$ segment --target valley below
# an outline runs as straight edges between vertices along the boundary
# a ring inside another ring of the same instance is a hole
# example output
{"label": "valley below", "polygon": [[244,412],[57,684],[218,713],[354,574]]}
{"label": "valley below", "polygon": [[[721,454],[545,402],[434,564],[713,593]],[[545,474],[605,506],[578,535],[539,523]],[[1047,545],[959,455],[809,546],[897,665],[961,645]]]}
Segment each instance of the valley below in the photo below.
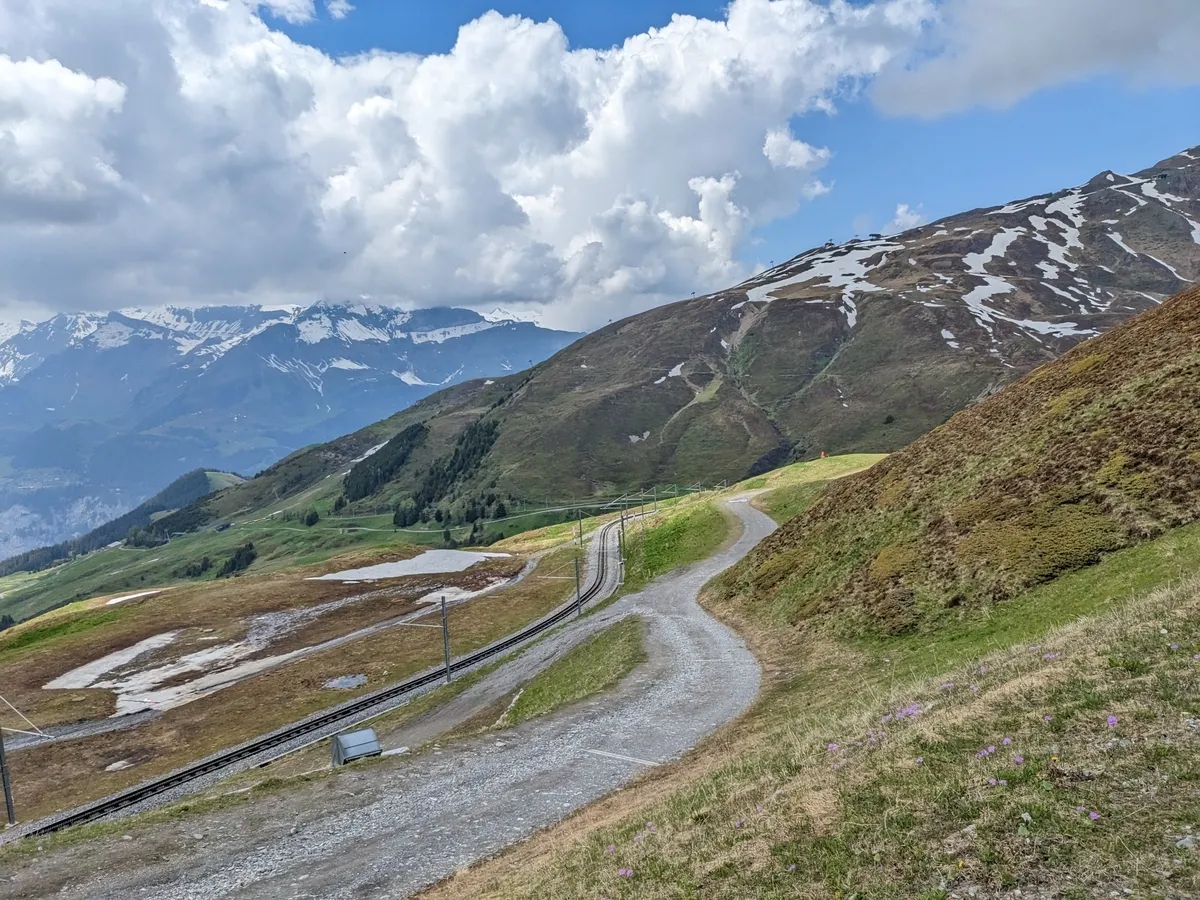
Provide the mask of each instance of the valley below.
{"label": "valley below", "polygon": [[[438,720],[433,728],[421,720],[379,730],[389,745],[413,744],[417,752],[329,780],[298,781],[283,792],[271,792],[249,824],[240,806],[186,815],[149,834],[133,821],[134,845],[114,833],[88,849],[103,856],[106,869],[124,874],[95,881],[72,873],[78,848],[64,848],[51,867],[33,862],[15,880],[16,897],[62,885],[66,896],[119,896],[149,888],[158,896],[359,896],[363,890],[404,895],[559,820],[578,807],[658,765],[670,764],[705,734],[745,709],[758,690],[758,665],[737,637],[694,605],[700,587],[739,558],[776,526],[743,500],[727,505],[742,534],[731,536],[727,550],[573,622],[465,690],[447,708],[428,714]],[[586,702],[512,728],[444,743],[435,737],[495,706],[572,648],[631,616],[645,623],[648,660],[598,702]],[[205,851],[203,863],[190,856],[200,841]],[[413,854],[417,842],[427,849]]]}

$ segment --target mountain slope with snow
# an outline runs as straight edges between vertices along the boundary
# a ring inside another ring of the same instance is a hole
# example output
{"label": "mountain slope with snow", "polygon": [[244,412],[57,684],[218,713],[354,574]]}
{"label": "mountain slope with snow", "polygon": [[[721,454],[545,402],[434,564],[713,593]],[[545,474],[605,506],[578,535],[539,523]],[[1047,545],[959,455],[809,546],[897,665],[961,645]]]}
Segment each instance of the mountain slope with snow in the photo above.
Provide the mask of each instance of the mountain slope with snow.
{"label": "mountain slope with snow", "polygon": [[371,304],[323,302],[307,308],[220,307],[196,309],[125,310],[104,314],[59,315],[43,323],[10,326],[0,339],[0,464],[0,556],[80,534],[132,507],[180,474],[199,467],[254,472],[304,445],[324,441],[386,416],[449,384],[523,369],[569,344],[578,335],[554,331],[496,312],[485,316],[463,309],[400,310]]}
{"label": "mountain slope with snow", "polygon": [[428,399],[387,423],[395,432],[419,420],[429,425],[430,440],[383,490],[392,498],[416,488],[423,465],[451,449],[463,426],[483,415],[496,423],[496,437],[473,484],[525,497],[568,498],[647,485],[733,480],[784,462],[821,453],[896,450],[941,424],[954,414],[1091,336],[1108,330],[1200,280],[1200,151],[1194,149],[1129,177],[1106,171],[1083,186],[994,208],[975,210],[897,235],[815,248],[732,289],[648,311],[596,331],[521,376],[462,385]]}

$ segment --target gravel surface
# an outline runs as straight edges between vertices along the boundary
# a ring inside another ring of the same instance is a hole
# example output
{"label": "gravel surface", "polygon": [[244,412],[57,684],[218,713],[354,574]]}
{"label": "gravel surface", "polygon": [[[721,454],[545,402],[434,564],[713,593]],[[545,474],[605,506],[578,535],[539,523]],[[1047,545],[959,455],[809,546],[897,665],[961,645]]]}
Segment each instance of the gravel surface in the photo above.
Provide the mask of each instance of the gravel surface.
{"label": "gravel surface", "polygon": [[254,898],[403,896],[565,817],[568,813],[624,784],[645,767],[679,757],[719,725],[741,713],[758,693],[760,668],[739,638],[697,606],[697,593],[708,580],[739,559],[774,528],[774,522],[741,500],[728,504],[743,523],[743,534],[728,550],[563,627],[457,699],[458,713],[447,704],[438,723],[417,721],[409,733],[396,736],[416,744],[452,719],[504,693],[593,632],[633,613],[647,620],[649,662],[612,691],[553,715],[501,733],[351,771],[257,801],[251,806],[192,816],[132,840],[104,839],[42,855],[8,878],[12,896],[212,898],[232,896]]}
{"label": "gravel surface", "polygon": [[99,719],[50,727],[43,730],[43,736],[24,734],[5,736],[6,749],[10,751],[36,746],[51,740],[88,737],[134,727],[159,717],[160,713],[153,711],[144,712],[121,717]]}

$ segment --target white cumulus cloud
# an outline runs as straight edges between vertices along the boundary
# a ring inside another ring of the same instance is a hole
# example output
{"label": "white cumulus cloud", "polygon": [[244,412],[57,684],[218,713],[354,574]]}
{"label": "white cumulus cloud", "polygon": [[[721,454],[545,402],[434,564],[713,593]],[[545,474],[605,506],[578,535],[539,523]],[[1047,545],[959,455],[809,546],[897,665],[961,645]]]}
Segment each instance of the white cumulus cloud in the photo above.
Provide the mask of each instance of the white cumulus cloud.
{"label": "white cumulus cloud", "polygon": [[[558,24],[489,13],[463,26],[450,52],[426,56],[378,52],[337,60],[272,28],[273,17],[301,23],[315,16],[314,0],[23,0],[0,9],[0,305],[54,309],[229,302],[300,303],[320,297],[359,297],[406,304],[538,307],[557,325],[585,326],[745,277],[737,256],[754,229],[829,188],[816,177],[831,153],[793,133],[797,115],[831,108],[910,45],[934,10],[930,0],[878,0],[864,7],[839,0],[734,0],[721,21],[680,15],[611,49],[571,48]],[[330,0],[324,7],[333,16],[349,11],[349,3]]]}
{"label": "white cumulus cloud", "polygon": [[125,89],[111,78],[95,78],[67,68],[55,60],[14,59],[0,55],[0,221],[6,219],[29,223],[65,222],[92,216],[120,185],[121,178],[111,165],[112,157],[104,141],[124,101]]}
{"label": "white cumulus cloud", "polygon": [[906,204],[897,204],[894,217],[884,229],[884,234],[898,234],[920,226],[926,222],[926,217],[919,207],[915,209]]}
{"label": "white cumulus cloud", "polygon": [[872,87],[872,94],[878,106],[891,113],[937,116],[979,106],[1005,108],[1039,89],[1074,82],[1094,75],[1117,75],[1134,84],[1200,84],[1200,3],[1195,0],[945,0],[911,55],[895,57]]}
{"label": "white cumulus cloud", "polygon": [[348,14],[354,10],[354,6],[347,0],[327,0],[326,4],[326,8],[331,18],[339,20],[345,18]]}
{"label": "white cumulus cloud", "polygon": [[[316,12],[314,0],[258,0],[257,5],[267,10],[271,14],[286,21],[297,24],[311,21],[315,16]],[[211,3],[214,0],[202,0],[202,2]],[[223,5],[224,0],[216,0]]]}

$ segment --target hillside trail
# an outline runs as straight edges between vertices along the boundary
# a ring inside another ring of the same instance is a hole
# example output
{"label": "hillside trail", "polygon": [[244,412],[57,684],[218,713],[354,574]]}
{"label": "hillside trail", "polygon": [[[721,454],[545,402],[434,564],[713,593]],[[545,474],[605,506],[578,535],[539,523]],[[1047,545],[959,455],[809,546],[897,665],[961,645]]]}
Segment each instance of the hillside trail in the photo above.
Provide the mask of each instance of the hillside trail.
{"label": "hillside trail", "polygon": [[129,840],[119,835],[47,851],[11,875],[4,896],[207,898],[403,897],[566,817],[576,809],[624,785],[651,766],[679,758],[713,730],[743,712],[758,694],[761,668],[739,637],[700,607],[696,600],[705,583],[739,560],[777,526],[740,496],[725,503],[742,524],[739,538],[712,557],[668,575],[559,630],[431,715],[390,736],[384,744],[417,746],[494,703],[588,636],[632,614],[645,620],[648,661],[609,692],[514,728],[428,749],[398,763],[369,765],[261,797],[246,805],[172,819]]}

